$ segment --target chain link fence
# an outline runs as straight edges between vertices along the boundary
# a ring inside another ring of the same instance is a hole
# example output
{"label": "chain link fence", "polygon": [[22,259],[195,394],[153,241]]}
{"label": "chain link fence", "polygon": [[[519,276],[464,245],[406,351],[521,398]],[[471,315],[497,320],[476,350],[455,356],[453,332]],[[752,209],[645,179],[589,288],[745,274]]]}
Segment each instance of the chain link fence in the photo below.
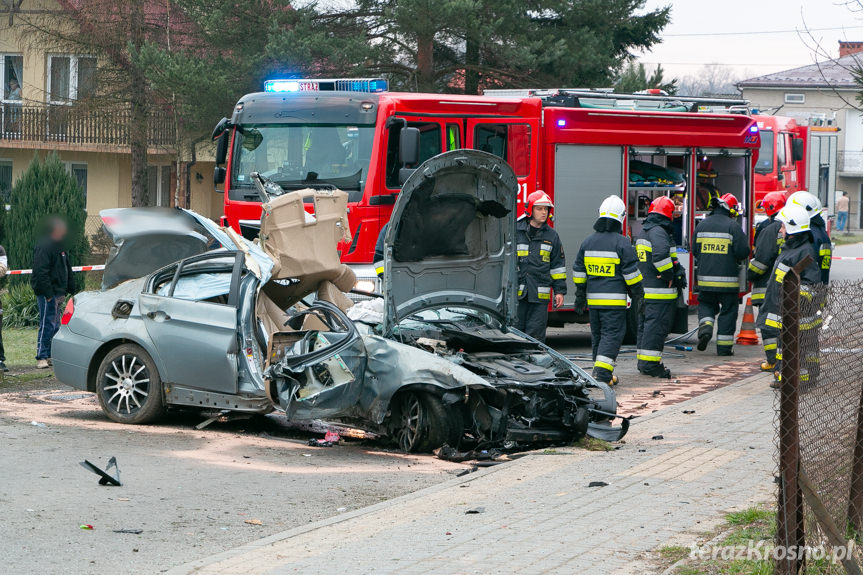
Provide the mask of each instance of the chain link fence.
{"label": "chain link fence", "polygon": [[863,550],[858,545],[863,542],[863,281],[833,283],[828,286],[801,286],[797,273],[788,272],[783,283],[781,350],[782,358],[777,367],[782,376],[777,401],[777,435],[778,477],[777,538],[773,556],[776,574],[819,573],[861,573]]}

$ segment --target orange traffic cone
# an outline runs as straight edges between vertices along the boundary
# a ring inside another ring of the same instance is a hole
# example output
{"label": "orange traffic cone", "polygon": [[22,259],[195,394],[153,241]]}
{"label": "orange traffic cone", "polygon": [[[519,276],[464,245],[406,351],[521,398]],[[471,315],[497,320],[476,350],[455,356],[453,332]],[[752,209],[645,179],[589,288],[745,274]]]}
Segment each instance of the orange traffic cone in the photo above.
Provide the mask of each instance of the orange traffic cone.
{"label": "orange traffic cone", "polygon": [[750,296],[747,300],[740,332],[736,340],[736,344],[747,345],[759,345],[759,341],[758,336],[755,330],[755,322],[753,309]]}

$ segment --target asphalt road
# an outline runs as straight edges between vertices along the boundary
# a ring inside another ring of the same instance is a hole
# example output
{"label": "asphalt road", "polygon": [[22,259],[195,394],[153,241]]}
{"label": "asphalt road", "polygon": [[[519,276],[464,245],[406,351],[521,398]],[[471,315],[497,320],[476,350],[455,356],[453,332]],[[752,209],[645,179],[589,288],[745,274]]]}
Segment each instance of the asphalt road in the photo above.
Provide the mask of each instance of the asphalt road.
{"label": "asphalt road", "polygon": [[[831,269],[831,281],[852,280],[858,280],[863,278],[863,260],[859,261],[849,260],[834,260]],[[863,257],[863,244],[851,244],[836,247],[833,252],[833,256],[859,257]]]}

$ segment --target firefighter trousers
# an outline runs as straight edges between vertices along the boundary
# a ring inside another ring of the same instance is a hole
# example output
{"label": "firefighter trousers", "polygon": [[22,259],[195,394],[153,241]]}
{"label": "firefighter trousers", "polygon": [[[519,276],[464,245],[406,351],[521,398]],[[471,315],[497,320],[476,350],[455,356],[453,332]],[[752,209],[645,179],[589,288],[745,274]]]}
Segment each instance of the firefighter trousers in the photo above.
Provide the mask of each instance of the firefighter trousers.
{"label": "firefighter trousers", "polygon": [[627,310],[624,306],[619,309],[601,309],[589,308],[589,315],[592,343],[592,351],[594,362],[594,368],[593,373],[597,380],[607,383],[612,380],[615,363],[617,357],[626,332],[627,318]]}
{"label": "firefighter trousers", "polygon": [[[760,329],[766,361],[769,364],[777,364],[777,353],[780,334],[780,329],[766,325]],[[762,311],[763,307],[759,305],[758,310],[759,315],[766,312]]]}
{"label": "firefighter trousers", "polygon": [[661,363],[663,347],[675,316],[677,300],[663,300],[655,301],[645,300],[643,308],[645,312],[639,317],[637,337],[637,366],[640,371],[648,369]]}
{"label": "firefighter trousers", "polygon": [[[698,314],[699,322],[698,335],[700,339],[703,334],[708,334],[712,337],[714,326],[714,320],[718,323],[716,331],[717,337],[717,355],[732,355],[739,308],[739,295],[735,292],[719,292],[699,291],[698,296]],[[715,319],[718,313],[718,320]]]}
{"label": "firefighter trousers", "polygon": [[545,341],[548,316],[548,303],[530,303],[526,297],[518,301],[518,310],[516,322],[516,328],[542,342]]}
{"label": "firefighter trousers", "polygon": [[[800,329],[799,334],[799,347],[798,352],[800,356],[799,363],[799,381],[801,391],[806,391],[816,384],[820,373],[820,352],[819,329],[817,327],[808,329]],[[781,373],[783,358],[783,351],[780,345],[775,354],[775,364],[774,373]],[[780,330],[776,330],[777,336]]]}

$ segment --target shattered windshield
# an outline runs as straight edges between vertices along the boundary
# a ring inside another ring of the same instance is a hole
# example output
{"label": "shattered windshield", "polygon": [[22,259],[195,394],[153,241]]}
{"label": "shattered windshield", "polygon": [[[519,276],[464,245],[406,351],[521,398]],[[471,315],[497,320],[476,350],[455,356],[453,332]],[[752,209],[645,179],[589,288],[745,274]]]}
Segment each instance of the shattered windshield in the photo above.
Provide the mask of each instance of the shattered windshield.
{"label": "shattered windshield", "polygon": [[232,181],[230,195],[233,200],[259,200],[250,176],[252,172],[256,172],[289,190],[311,187],[338,188],[348,193],[350,202],[360,200],[368,174],[374,134],[374,126],[318,124],[249,124],[238,127],[235,139],[232,163]]}
{"label": "shattered windshield", "polygon": [[416,328],[422,324],[440,326],[444,324],[454,324],[500,329],[502,325],[492,315],[478,310],[450,306],[443,308],[424,310],[408,316],[400,325],[401,328],[409,329]]}

